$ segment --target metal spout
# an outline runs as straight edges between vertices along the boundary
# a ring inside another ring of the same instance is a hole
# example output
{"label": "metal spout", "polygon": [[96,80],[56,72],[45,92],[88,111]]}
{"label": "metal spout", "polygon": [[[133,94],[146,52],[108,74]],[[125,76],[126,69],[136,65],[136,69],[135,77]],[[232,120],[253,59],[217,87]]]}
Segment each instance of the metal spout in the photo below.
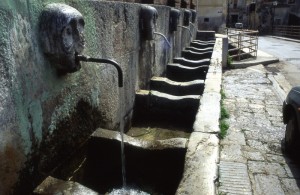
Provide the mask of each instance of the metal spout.
{"label": "metal spout", "polygon": [[190,23],[192,26],[195,31],[195,26],[191,21]]}
{"label": "metal spout", "polygon": [[188,30],[189,30],[190,34],[191,39],[193,35],[192,34],[191,30],[187,27],[179,25],[177,26]]}
{"label": "metal spout", "polygon": [[154,34],[156,34],[162,36],[165,40],[170,48],[171,48],[171,45],[167,38],[166,38],[164,34],[163,36],[163,34],[158,32],[154,32]]}
{"label": "metal spout", "polygon": [[77,55],[76,58],[76,60],[81,61],[90,62],[101,63],[105,63],[113,65],[117,70],[118,72],[118,85],[119,87],[123,87],[123,75],[122,70],[119,64],[113,60],[109,59],[102,59],[96,58],[92,58],[88,56],[81,55]]}

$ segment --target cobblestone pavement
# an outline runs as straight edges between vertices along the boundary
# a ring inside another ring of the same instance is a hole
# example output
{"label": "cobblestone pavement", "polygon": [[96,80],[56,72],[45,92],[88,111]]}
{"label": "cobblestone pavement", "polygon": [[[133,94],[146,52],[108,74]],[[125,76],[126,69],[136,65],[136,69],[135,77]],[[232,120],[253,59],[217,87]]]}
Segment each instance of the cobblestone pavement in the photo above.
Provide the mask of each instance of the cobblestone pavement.
{"label": "cobblestone pavement", "polygon": [[257,66],[250,67],[243,69],[237,69],[226,71],[223,75],[222,87],[225,94],[224,104],[230,115],[228,122],[230,126],[226,137],[220,141],[220,158],[219,173],[218,194],[244,194],[265,195],[284,194],[293,195],[300,194],[299,185],[300,187],[300,165],[290,159],[282,154],[281,142],[284,137],[285,126],[282,122],[282,103],[275,94],[272,83],[268,78],[268,74],[266,70],[261,64]]}

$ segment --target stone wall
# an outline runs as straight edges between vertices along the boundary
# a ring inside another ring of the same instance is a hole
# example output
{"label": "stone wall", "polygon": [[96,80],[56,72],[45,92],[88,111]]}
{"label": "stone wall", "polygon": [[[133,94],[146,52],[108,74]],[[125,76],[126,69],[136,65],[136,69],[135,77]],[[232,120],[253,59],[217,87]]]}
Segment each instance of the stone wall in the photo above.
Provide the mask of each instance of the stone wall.
{"label": "stone wall", "polygon": [[221,33],[223,33],[226,24],[227,6],[227,1],[219,0],[213,0],[209,1],[203,0],[199,0],[197,9],[198,15],[198,28],[201,30],[212,30]]}
{"label": "stone wall", "polygon": [[[63,160],[73,153],[88,137],[98,126],[108,129],[119,130],[120,121],[124,119],[125,128],[129,128],[135,96],[135,91],[148,88],[150,77],[164,75],[166,65],[175,56],[180,56],[180,52],[189,40],[185,38],[188,34],[183,28],[171,34],[169,32],[169,15],[170,7],[161,5],[154,7],[158,10],[157,31],[165,34],[172,44],[172,49],[167,46],[162,37],[157,36],[153,41],[143,41],[140,35],[139,18],[141,4],[116,2],[59,0],[35,0],[31,1],[15,0],[1,0],[0,5],[0,144],[0,194],[25,194],[31,191],[38,182],[45,177]],[[113,66],[106,64],[82,63],[82,68],[77,72],[61,76],[57,75],[56,71],[41,51],[38,27],[40,14],[46,4],[54,2],[61,2],[69,5],[81,12],[85,20],[85,48],[84,53],[88,56],[113,59],[121,65],[124,77],[124,87],[119,89],[117,71]]]}

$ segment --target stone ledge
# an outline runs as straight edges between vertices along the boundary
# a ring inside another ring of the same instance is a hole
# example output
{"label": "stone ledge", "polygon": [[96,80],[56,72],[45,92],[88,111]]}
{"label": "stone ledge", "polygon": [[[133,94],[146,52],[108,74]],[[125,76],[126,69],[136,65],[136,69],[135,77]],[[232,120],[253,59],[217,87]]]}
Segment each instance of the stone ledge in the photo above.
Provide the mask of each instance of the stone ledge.
{"label": "stone ledge", "polygon": [[215,194],[215,184],[214,182],[217,177],[217,172],[218,168],[217,164],[219,159],[219,141],[216,135],[198,132],[193,132],[190,137],[187,154],[186,155],[185,167],[184,174],[176,194],[202,195]]}
{"label": "stone ledge", "polygon": [[216,187],[215,180],[217,179],[218,175],[219,149],[219,140],[216,134],[220,132],[219,126],[220,108],[221,94],[220,94],[222,78],[222,44],[223,38],[217,38],[213,53],[212,58],[207,77],[205,81],[205,88],[196,117],[193,128],[194,132],[191,134],[188,146],[188,150],[186,155],[185,168],[184,174],[176,194],[202,195],[212,194],[216,194]]}
{"label": "stone ledge", "polygon": [[54,178],[54,177],[49,176],[34,190],[34,194],[40,195],[51,194],[66,194],[89,195],[98,195],[98,193],[76,182],[70,181],[66,181]]}

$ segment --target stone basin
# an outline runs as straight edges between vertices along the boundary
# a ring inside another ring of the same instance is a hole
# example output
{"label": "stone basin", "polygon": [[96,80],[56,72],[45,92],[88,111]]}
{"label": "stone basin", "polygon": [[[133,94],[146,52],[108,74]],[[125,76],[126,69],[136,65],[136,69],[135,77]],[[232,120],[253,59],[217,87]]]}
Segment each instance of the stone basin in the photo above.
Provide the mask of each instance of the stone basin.
{"label": "stone basin", "polygon": [[206,42],[198,41],[194,41],[190,43],[190,46],[195,47],[199,49],[203,49],[209,47],[214,47],[215,42]]}
{"label": "stone basin", "polygon": [[[150,84],[150,88],[153,90],[158,91],[162,91],[169,94],[178,96],[187,95],[202,95],[204,90],[204,80],[199,79],[186,82],[183,82],[173,81],[177,79],[171,80],[165,77],[153,77],[151,80]],[[189,76],[188,74],[187,77]]]}
{"label": "stone basin", "polygon": [[190,133],[193,127],[193,123],[200,104],[201,95],[191,95],[177,96],[152,90],[141,90],[136,92],[135,104],[133,116],[133,120],[132,127],[147,128],[147,127],[154,128],[158,128],[156,127],[177,131],[181,131]]}
{"label": "stone basin", "polygon": [[205,80],[206,78],[207,72],[209,68],[209,66],[208,65],[204,65],[196,67],[189,67],[174,63],[167,65],[167,72],[166,77],[171,80],[173,81],[182,82],[188,82],[196,80]]}
{"label": "stone basin", "polygon": [[203,59],[197,60],[190,60],[182,57],[178,57],[173,59],[173,63],[177,63],[180,64],[184,66],[193,67],[198,67],[204,65],[208,65],[206,66],[210,65],[210,58]]}
{"label": "stone basin", "polygon": [[[122,177],[120,143],[121,137],[119,132],[98,128],[91,136],[87,143],[78,154],[58,167],[51,177],[49,177],[40,185],[35,190],[35,194],[51,194],[55,186],[59,186],[55,191],[56,194],[62,193],[79,194],[86,194],[83,192],[89,192],[91,194],[104,194],[114,189],[122,188]],[[175,194],[183,174],[184,165],[186,150],[188,139],[184,138],[174,138],[163,140],[158,140],[152,141],[130,137],[124,134],[125,153],[126,181],[128,188],[132,188],[144,191],[150,194]]]}
{"label": "stone basin", "polygon": [[189,46],[191,47],[186,47],[185,50],[187,50],[197,52],[207,52],[211,51],[212,52],[213,51],[213,47],[208,47],[201,49],[194,47],[193,47]]}
{"label": "stone basin", "polygon": [[198,60],[207,58],[211,58],[212,52],[213,51],[198,52],[187,50],[183,50],[182,53],[182,57],[183,57],[189,60]]}

